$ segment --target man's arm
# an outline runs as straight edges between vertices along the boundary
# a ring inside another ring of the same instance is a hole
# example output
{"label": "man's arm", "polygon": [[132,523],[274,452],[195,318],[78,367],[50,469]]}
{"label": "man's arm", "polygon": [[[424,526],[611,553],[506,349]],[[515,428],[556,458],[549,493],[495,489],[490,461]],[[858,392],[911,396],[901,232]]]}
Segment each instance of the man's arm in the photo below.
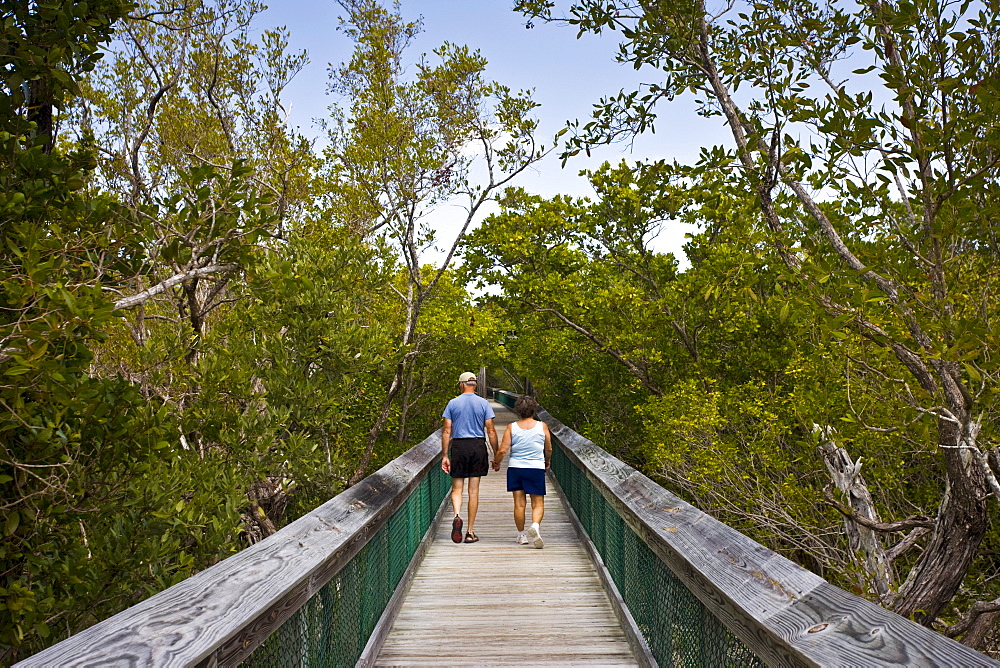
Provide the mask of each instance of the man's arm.
{"label": "man's arm", "polygon": [[450,473],[450,467],[449,451],[452,429],[452,420],[445,417],[441,440],[442,444],[442,461],[441,465],[442,469],[445,473]]}

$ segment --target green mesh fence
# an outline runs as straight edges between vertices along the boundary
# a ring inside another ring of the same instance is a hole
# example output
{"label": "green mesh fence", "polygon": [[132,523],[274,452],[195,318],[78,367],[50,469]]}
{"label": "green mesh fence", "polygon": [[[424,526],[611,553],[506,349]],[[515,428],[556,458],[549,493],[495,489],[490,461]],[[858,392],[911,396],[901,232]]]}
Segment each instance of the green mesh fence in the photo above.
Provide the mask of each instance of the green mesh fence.
{"label": "green mesh fence", "polygon": [[623,599],[658,663],[663,666],[748,667],[766,665],[717,619],[704,606],[626,523],[578,467],[567,456],[559,446],[553,449],[552,468],[567,501],[574,510],[602,558]]}
{"label": "green mesh fence", "polygon": [[513,409],[516,400],[513,396],[503,391],[497,391],[495,394],[495,400],[508,408]]}
{"label": "green mesh fence", "polygon": [[265,668],[292,667],[305,668],[354,666],[402,577],[451,484],[450,478],[435,466],[370,541],[342,569],[240,665]]}

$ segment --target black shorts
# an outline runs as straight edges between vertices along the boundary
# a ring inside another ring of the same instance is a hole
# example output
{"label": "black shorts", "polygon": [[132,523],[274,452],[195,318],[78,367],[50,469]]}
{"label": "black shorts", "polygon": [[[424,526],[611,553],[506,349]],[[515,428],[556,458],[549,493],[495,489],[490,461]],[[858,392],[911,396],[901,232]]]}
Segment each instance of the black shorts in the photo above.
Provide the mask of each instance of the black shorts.
{"label": "black shorts", "polygon": [[489,468],[489,456],[487,451],[485,438],[453,438],[450,445],[451,478],[483,477],[487,475]]}

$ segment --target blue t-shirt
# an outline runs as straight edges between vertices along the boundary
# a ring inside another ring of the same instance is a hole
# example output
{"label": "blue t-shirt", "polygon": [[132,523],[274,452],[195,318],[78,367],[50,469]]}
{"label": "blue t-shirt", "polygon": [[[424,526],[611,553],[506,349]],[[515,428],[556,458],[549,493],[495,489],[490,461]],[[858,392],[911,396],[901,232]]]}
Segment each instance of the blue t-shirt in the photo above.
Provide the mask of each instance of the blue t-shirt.
{"label": "blue t-shirt", "polygon": [[452,421],[452,438],[485,438],[484,422],[495,417],[494,412],[488,401],[473,393],[464,393],[449,401],[443,414],[444,417]]}

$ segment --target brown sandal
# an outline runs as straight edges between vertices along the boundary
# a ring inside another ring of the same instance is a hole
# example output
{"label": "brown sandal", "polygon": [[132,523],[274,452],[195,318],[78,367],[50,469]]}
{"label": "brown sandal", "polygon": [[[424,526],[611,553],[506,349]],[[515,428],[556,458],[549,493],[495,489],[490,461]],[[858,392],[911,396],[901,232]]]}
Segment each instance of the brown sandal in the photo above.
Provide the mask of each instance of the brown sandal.
{"label": "brown sandal", "polygon": [[477,535],[472,532],[468,532],[465,537],[464,542],[467,543],[472,543],[480,541]]}

